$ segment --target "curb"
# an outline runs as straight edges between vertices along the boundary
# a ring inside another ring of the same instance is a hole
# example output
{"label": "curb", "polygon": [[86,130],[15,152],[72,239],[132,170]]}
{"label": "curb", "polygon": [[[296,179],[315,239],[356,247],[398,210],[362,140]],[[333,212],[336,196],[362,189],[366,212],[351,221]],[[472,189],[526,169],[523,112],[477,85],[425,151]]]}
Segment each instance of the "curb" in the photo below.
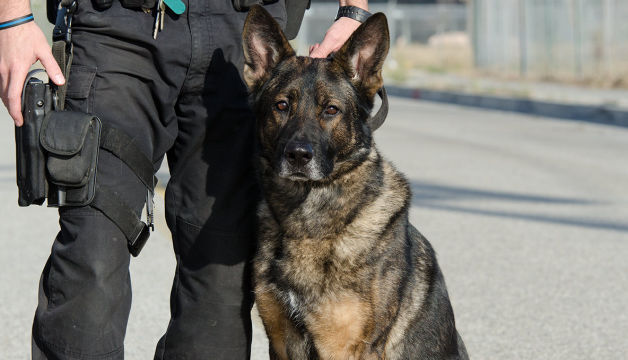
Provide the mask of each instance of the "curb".
{"label": "curb", "polygon": [[411,88],[386,85],[387,94],[407,98],[445,103],[496,110],[515,112],[548,117],[596,123],[624,127],[628,127],[628,110],[618,108],[608,105],[586,105],[559,103],[555,103],[530,99],[481,95],[435,90],[423,88]]}

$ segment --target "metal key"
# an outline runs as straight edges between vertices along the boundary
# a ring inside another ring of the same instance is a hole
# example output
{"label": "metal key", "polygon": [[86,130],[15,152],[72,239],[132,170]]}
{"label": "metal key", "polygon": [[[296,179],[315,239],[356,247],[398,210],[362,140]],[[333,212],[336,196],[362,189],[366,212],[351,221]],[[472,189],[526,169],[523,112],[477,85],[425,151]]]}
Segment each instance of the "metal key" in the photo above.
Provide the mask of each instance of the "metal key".
{"label": "metal key", "polygon": [[155,12],[155,19],[153,31],[153,38],[156,39],[158,33],[163,27],[162,19],[164,14],[165,6],[164,8],[163,0],[159,0],[156,7]]}
{"label": "metal key", "polygon": [[160,13],[161,11],[160,20],[160,27],[159,31],[162,31],[164,26],[165,13],[166,7],[165,1],[162,0],[161,2]]}

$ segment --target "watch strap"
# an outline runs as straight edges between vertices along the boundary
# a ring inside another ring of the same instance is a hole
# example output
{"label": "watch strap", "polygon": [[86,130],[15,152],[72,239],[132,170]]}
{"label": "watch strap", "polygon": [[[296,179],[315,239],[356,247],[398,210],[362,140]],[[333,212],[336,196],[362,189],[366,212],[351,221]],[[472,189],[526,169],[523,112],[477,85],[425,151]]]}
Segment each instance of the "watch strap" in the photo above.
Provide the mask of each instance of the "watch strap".
{"label": "watch strap", "polygon": [[372,15],[371,13],[365,10],[355,6],[341,6],[338,11],[337,16],[335,20],[337,20],[342,17],[347,17],[353,19],[362,23]]}

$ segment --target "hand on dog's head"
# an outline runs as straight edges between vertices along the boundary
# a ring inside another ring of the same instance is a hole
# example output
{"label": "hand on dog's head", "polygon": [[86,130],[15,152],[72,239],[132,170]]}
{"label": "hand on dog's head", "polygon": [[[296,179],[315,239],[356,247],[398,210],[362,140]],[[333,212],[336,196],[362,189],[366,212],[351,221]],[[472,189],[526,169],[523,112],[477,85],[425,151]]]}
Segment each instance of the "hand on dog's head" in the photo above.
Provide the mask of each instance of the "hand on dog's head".
{"label": "hand on dog's head", "polygon": [[[352,35],[338,52],[328,59],[321,59],[321,61],[329,61],[343,69],[352,80],[355,86],[365,92],[372,99],[383,84],[381,71],[389,46],[389,35],[386,17],[383,13],[377,13],[364,22]],[[243,31],[243,45],[245,61],[244,70],[244,78],[249,88],[252,92],[267,81],[273,68],[288,58],[297,56],[289,43],[279,25],[274,19],[262,6],[256,5],[251,8],[245,23]]]}

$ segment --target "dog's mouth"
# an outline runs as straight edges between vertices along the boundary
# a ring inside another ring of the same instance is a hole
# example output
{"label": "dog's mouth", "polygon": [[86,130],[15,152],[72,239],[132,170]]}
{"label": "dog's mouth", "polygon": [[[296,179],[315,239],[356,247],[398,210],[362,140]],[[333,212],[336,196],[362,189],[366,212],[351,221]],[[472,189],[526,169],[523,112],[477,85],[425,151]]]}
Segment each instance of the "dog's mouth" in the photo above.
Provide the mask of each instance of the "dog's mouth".
{"label": "dog's mouth", "polygon": [[280,176],[282,177],[292,181],[305,181],[312,180],[304,173],[300,172],[296,172],[285,176],[281,176],[281,173]]}
{"label": "dog's mouth", "polygon": [[318,161],[314,160],[304,165],[296,165],[285,158],[281,158],[277,168],[277,175],[281,178],[289,180],[302,182],[307,181],[318,181],[323,180],[326,176]]}
{"label": "dog's mouth", "polygon": [[298,168],[296,169],[282,161],[278,172],[278,176],[285,179],[293,181],[317,181],[322,180],[325,176],[315,167],[309,168]]}

